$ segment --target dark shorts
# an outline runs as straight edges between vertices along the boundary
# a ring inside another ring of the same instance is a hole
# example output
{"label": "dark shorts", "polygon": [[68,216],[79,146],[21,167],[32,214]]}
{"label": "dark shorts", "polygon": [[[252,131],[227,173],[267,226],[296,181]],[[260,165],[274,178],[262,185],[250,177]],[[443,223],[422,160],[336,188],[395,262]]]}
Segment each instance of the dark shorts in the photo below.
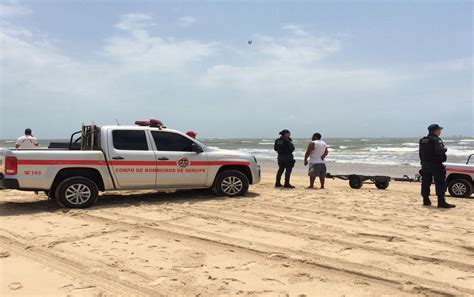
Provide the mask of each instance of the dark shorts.
{"label": "dark shorts", "polygon": [[308,175],[308,176],[313,177],[325,177],[326,175],[326,165],[323,163],[317,163],[315,164],[309,164]]}

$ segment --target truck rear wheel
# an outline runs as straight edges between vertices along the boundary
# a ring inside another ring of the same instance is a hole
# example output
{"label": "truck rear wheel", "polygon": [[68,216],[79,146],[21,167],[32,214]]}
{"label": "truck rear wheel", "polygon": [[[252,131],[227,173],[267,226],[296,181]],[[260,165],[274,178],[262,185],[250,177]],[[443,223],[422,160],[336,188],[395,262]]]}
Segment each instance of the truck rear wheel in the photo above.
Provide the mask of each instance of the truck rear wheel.
{"label": "truck rear wheel", "polygon": [[58,186],[56,190],[55,198],[57,203],[61,206],[69,208],[86,208],[91,206],[97,201],[98,195],[98,188],[96,184],[88,178],[82,177],[71,177],[62,181]]}
{"label": "truck rear wheel", "polygon": [[472,187],[472,183],[467,180],[463,179],[458,179],[451,181],[448,186],[448,190],[451,195],[451,196],[456,197],[467,198],[471,196],[473,190]]}
{"label": "truck rear wheel", "polygon": [[244,195],[248,190],[249,186],[249,182],[248,178],[244,174],[239,171],[233,170],[227,170],[229,171],[224,171],[219,174],[216,178],[215,182],[214,189],[217,195],[223,195],[231,197],[240,196]]}

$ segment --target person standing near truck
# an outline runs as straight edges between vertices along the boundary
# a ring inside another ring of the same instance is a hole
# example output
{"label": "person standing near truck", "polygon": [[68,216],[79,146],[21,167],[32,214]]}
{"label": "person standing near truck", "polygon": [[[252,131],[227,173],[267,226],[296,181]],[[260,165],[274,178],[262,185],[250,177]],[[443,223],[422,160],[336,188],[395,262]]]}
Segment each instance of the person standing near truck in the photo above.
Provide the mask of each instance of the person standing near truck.
{"label": "person standing near truck", "polygon": [[419,155],[422,168],[421,170],[422,177],[421,194],[423,198],[423,205],[427,206],[431,205],[430,197],[430,188],[433,178],[435,183],[437,198],[438,196],[438,208],[453,208],[455,205],[447,203],[445,199],[446,185],[446,170],[444,164],[443,164],[447,159],[446,153],[447,149],[440,137],[443,128],[437,124],[433,124],[428,127],[429,134],[419,140]]}
{"label": "person standing near truck", "polygon": [[[290,179],[291,175],[295,162],[293,154],[295,148],[291,138],[291,133],[288,129],[283,129],[279,134],[281,137],[275,140],[274,149],[278,154],[278,166],[279,168],[277,172],[276,179],[275,187],[294,188],[290,183]],[[285,181],[283,186],[281,183],[281,178],[285,171]]]}
{"label": "person standing near truck", "polygon": [[308,175],[310,178],[310,184],[308,188],[314,188],[314,183],[317,177],[319,177],[321,185],[321,189],[324,189],[326,172],[325,158],[328,154],[327,144],[321,140],[322,136],[320,133],[313,133],[312,140],[309,144],[305,154],[304,165],[306,167],[309,163],[308,171]]}
{"label": "person standing near truck", "polygon": [[15,148],[24,149],[33,149],[39,146],[39,144],[37,138],[32,135],[32,130],[28,128],[26,128],[24,133],[25,135],[18,138],[16,142]]}

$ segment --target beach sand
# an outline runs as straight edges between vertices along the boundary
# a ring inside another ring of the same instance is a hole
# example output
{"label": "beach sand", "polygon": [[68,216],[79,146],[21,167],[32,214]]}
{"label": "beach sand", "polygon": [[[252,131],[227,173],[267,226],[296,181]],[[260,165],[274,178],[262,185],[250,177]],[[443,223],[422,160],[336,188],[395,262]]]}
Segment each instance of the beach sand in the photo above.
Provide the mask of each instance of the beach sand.
{"label": "beach sand", "polygon": [[82,210],[60,209],[41,194],[8,190],[0,191],[0,296],[147,296],[232,296],[380,296],[387,295],[474,296],[474,199],[447,199],[458,207],[450,210],[441,210],[434,207],[422,207],[418,184],[392,183],[387,190],[378,190],[372,185],[366,185],[360,190],[351,190],[346,182],[329,180],[325,190],[306,190],[307,180],[303,175],[293,177],[297,190],[273,189],[273,174],[266,174],[259,185],[252,186],[247,196],[239,198],[219,198],[202,191],[186,191],[173,193],[137,192],[108,193],[103,196],[93,208]]}

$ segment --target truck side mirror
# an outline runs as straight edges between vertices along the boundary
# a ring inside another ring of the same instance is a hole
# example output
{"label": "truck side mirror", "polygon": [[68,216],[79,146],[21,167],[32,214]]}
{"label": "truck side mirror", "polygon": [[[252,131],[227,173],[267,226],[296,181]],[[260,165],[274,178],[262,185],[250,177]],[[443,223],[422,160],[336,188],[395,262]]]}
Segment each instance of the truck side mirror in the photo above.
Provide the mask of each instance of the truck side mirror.
{"label": "truck side mirror", "polygon": [[198,154],[203,152],[203,150],[200,146],[195,143],[192,143],[192,151]]}

